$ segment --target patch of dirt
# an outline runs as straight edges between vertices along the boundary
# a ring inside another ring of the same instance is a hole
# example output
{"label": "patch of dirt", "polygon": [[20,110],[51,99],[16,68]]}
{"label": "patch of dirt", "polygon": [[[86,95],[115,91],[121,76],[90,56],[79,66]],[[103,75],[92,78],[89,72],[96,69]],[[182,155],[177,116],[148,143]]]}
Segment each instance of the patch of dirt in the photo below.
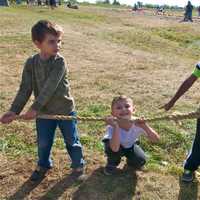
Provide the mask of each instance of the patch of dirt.
{"label": "patch of dirt", "polygon": [[105,164],[105,158],[98,153],[86,150],[85,154],[87,162],[86,169],[86,176],[84,180],[76,179],[70,175],[69,159],[66,159],[66,152],[61,150],[54,152],[53,156],[55,159],[54,164],[54,168],[48,172],[47,177],[40,181],[35,183],[30,181],[29,178],[35,166],[35,162],[33,158],[22,158],[15,160],[9,160],[1,154],[0,157],[1,162],[0,171],[0,199],[16,200],[20,200],[24,199],[29,200],[63,199],[68,200],[103,200],[112,199],[119,200],[124,199],[128,200],[133,199],[138,200],[143,199],[156,200],[154,199],[173,200],[177,199],[182,200],[195,200],[200,198],[200,193],[198,192],[200,189],[199,183],[196,179],[194,183],[188,184],[184,184],[179,181],[179,177],[166,174],[158,173],[144,170],[136,172],[132,170],[127,171],[123,170],[118,175],[112,176],[107,176],[103,174],[103,167]]}

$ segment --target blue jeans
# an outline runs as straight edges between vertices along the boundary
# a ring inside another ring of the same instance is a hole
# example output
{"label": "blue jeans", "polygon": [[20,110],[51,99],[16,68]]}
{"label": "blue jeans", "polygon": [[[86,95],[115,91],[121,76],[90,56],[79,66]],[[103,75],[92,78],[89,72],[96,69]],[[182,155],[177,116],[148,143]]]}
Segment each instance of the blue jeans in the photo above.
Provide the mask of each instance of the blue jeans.
{"label": "blue jeans", "polygon": [[[82,148],[81,144],[79,140],[77,128],[77,122],[74,120],[62,120],[42,119],[36,119],[37,138],[38,148],[38,158],[39,156],[38,164],[39,166],[47,168],[51,168],[52,166],[52,160],[50,159],[51,149],[53,144],[55,133],[56,127],[58,126],[63,136],[66,147],[72,162],[71,167],[72,168],[76,168],[81,167],[84,165],[84,161],[83,157]],[[70,113],[71,117],[76,115],[75,111]]]}

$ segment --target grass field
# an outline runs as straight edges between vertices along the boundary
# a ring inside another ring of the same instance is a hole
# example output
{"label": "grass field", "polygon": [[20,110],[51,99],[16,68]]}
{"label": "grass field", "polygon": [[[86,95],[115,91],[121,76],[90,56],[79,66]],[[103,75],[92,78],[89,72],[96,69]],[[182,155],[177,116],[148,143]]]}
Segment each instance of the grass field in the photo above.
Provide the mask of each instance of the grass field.
{"label": "grass field", "polygon": [[[30,31],[31,27],[38,19],[49,19],[63,26],[65,33],[63,43],[62,53],[68,62],[72,92],[75,99],[78,115],[85,116],[104,116],[110,113],[109,106],[113,97],[119,94],[124,94],[133,98],[137,108],[136,116],[144,116],[149,117],[166,114],[158,108],[169,100],[183,80],[190,74],[199,58],[200,46],[200,19],[195,19],[195,23],[180,23],[177,17],[155,16],[149,12],[145,14],[133,14],[126,8],[119,9],[90,6],[81,6],[79,10],[71,10],[63,7],[52,10],[45,8],[20,6],[0,9],[0,115],[8,109],[17,91],[20,82],[24,61],[31,55],[37,52],[31,41]],[[148,157],[148,162],[143,171],[125,173],[116,177],[106,177],[101,173],[106,161],[104,157],[101,140],[106,126],[102,123],[78,123],[86,161],[87,161],[86,170],[88,177],[84,182],[74,180],[69,176],[70,170],[70,163],[65,151],[62,139],[58,133],[52,152],[55,166],[47,178],[40,183],[32,184],[28,179],[35,167],[37,158],[35,126],[34,122],[14,122],[9,125],[0,125],[0,199],[78,199],[119,200],[123,199],[166,200],[191,200],[200,199],[200,188],[198,178],[193,184],[185,185],[178,181],[182,170],[182,164],[191,146],[195,131],[195,120],[186,120],[180,125],[168,121],[158,122],[150,124],[162,135],[159,143],[152,144],[144,138],[141,139],[141,145],[144,149]],[[195,110],[199,104],[199,81],[176,105],[169,113],[178,112],[187,112]],[[25,110],[33,99],[32,97]]]}

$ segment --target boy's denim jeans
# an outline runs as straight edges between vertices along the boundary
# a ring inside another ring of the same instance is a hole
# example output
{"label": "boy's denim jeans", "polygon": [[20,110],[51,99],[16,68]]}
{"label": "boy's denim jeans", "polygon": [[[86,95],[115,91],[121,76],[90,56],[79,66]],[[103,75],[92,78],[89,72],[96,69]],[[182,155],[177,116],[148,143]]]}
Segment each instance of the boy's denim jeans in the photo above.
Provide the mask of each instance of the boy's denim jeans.
{"label": "boy's denim jeans", "polygon": [[190,154],[189,154],[184,166],[184,168],[192,171],[198,170],[197,169],[200,165],[200,119],[198,119],[197,122],[196,134],[193,144]]}
{"label": "boy's denim jeans", "polygon": [[[39,166],[47,168],[51,168],[52,166],[52,160],[50,159],[51,149],[53,144],[55,133],[56,127],[58,126],[63,136],[66,148],[68,152],[72,162],[71,167],[72,168],[82,167],[84,164],[82,149],[81,143],[80,143],[78,135],[77,126],[77,122],[74,120],[62,120],[42,119],[38,119],[40,118],[36,119],[37,138],[38,148],[38,158],[39,156],[38,164]],[[71,112],[70,114],[71,116],[75,116],[77,112]]]}

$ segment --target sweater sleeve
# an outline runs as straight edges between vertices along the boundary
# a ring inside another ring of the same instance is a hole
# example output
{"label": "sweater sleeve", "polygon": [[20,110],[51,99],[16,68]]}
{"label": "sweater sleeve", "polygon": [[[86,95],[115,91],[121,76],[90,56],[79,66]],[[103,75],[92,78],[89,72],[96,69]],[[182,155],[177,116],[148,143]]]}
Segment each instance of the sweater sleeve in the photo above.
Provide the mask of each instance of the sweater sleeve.
{"label": "sweater sleeve", "polygon": [[17,114],[19,114],[23,109],[28,100],[32,93],[32,58],[28,58],[30,59],[27,59],[26,63],[25,63],[22,75],[22,77],[19,89],[15,98],[10,108],[10,111],[15,112]]}
{"label": "sweater sleeve", "polygon": [[193,72],[193,75],[197,77],[198,79],[200,76],[200,61],[196,66],[196,67]]}
{"label": "sweater sleeve", "polygon": [[56,60],[55,59],[54,68],[50,73],[49,76],[44,85],[40,93],[35,100],[31,107],[35,110],[38,111],[48,102],[53,95],[57,88],[61,80],[62,80],[66,73],[65,63],[63,58],[61,57]]}

